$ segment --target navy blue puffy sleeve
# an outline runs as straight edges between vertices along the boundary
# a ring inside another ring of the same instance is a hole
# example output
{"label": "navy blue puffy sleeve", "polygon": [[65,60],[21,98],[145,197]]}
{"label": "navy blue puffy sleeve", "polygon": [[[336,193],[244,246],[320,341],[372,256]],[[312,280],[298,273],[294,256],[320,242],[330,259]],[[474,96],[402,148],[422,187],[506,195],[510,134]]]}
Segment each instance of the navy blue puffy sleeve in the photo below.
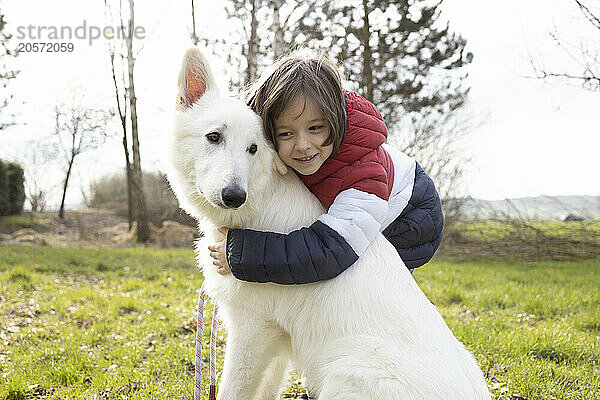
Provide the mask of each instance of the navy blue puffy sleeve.
{"label": "navy blue puffy sleeve", "polygon": [[302,228],[287,234],[282,234],[244,229],[232,229],[228,231],[227,244],[227,259],[233,275],[238,279],[250,282],[272,282],[280,284],[301,284],[330,279],[338,275],[352,265],[359,258],[351,247],[336,231],[320,221],[316,221],[309,227]]}
{"label": "navy blue puffy sleeve", "polygon": [[396,220],[391,223],[382,233],[394,246],[407,267],[411,269],[421,266],[428,262],[433,256],[440,244],[443,236],[444,220],[440,198],[433,182],[418,163],[416,162],[415,179],[412,193],[407,205]]}

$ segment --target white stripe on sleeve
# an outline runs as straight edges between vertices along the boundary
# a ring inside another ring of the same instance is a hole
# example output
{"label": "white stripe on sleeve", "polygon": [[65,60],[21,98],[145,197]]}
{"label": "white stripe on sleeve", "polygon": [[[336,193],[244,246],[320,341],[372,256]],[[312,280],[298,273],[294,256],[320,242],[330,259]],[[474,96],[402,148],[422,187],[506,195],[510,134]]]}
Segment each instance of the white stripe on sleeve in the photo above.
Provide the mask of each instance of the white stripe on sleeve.
{"label": "white stripe on sleeve", "polygon": [[394,168],[394,184],[389,198],[387,214],[381,226],[381,231],[388,227],[388,225],[396,219],[406,207],[412,195],[414,186],[416,164],[415,160],[404,154],[394,147],[388,144],[384,144],[383,147],[391,156]]}
{"label": "white stripe on sleeve", "polygon": [[326,224],[340,234],[359,256],[363,253],[379,232],[387,214],[388,206],[388,202],[375,195],[354,189],[348,189],[339,193],[330,207],[327,213],[320,216],[318,220]]}

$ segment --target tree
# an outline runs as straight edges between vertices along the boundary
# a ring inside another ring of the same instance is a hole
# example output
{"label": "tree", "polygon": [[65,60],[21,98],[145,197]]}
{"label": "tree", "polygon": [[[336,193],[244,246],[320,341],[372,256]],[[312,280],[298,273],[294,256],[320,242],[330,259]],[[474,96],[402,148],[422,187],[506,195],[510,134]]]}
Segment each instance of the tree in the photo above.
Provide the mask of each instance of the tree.
{"label": "tree", "polygon": [[39,139],[32,140],[26,143],[18,156],[25,168],[25,182],[26,198],[32,212],[40,212],[45,210],[49,187],[47,173],[49,163],[55,161],[56,155],[55,136],[52,135]]}
{"label": "tree", "polygon": [[25,198],[24,181],[24,172],[22,167],[16,163],[9,163],[7,168],[9,208],[8,215],[14,215],[19,214],[23,211],[23,207]]}
{"label": "tree", "polygon": [[[115,45],[109,49],[116,100],[123,133],[123,145],[126,162],[126,172],[128,179],[128,189],[130,202],[129,211],[133,210],[137,228],[137,242],[145,242],[150,240],[150,228],[148,224],[147,207],[143,187],[139,141],[139,131],[137,113],[137,99],[135,94],[134,75],[134,69],[136,58],[134,54],[133,45],[135,34],[135,13],[134,0],[129,0],[128,14],[124,12],[119,1],[119,8],[118,19],[120,26],[122,41],[118,42],[115,38]],[[117,81],[115,57],[117,45],[124,50],[120,55],[120,67],[123,74],[121,86]],[[128,144],[128,136],[126,119],[128,110],[130,123],[131,149]],[[104,2],[108,13],[112,17],[108,0]],[[127,20],[127,26],[125,26],[124,20]]]}
{"label": "tree", "polygon": [[134,82],[134,71],[135,59],[133,53],[134,21],[134,0],[129,0],[129,12],[128,33],[124,35],[127,51],[128,81],[128,95],[130,110],[133,161],[132,168],[132,192],[136,208],[137,238],[137,242],[146,242],[150,240],[151,234],[147,216],[146,205],[143,188],[138,132],[137,109]]}
{"label": "tree", "polygon": [[0,159],[0,216],[7,215],[9,208],[9,191],[7,169],[7,164]]}
{"label": "tree", "polygon": [[0,99],[0,131],[14,124],[12,120],[12,116],[7,115],[6,111],[4,110],[13,96],[8,94],[8,85],[12,79],[15,79],[19,71],[12,69],[8,60],[17,56],[18,52],[10,47],[9,42],[12,36],[4,31],[4,29],[6,24],[3,12],[0,8],[0,87],[2,87],[2,95]]}
{"label": "tree", "polygon": [[582,26],[588,28],[595,33],[595,40],[585,40],[581,39],[579,43],[573,43],[568,40],[562,39],[564,35],[557,32],[553,32],[549,34],[558,47],[562,48],[568,57],[574,64],[572,68],[568,70],[555,70],[557,69],[546,70],[545,68],[536,66],[532,59],[532,64],[536,77],[543,79],[561,79],[581,85],[584,89],[592,91],[600,91],[600,46],[597,38],[600,33],[600,1],[585,0],[573,0],[573,4],[579,11],[583,19]]}
{"label": "tree", "polygon": [[313,0],[306,2],[302,2],[286,0],[229,0],[225,5],[225,11],[229,22],[226,32],[219,32],[219,37],[207,32],[205,38],[198,41],[204,45],[211,48],[214,53],[222,56],[228,63],[231,89],[240,91],[257,78],[259,73],[267,66],[282,55],[291,50],[295,45],[294,35],[299,22],[321,4],[325,4],[325,0]]}
{"label": "tree", "polygon": [[[472,61],[473,55],[465,50],[467,40],[450,31],[449,24],[441,21],[440,2],[420,0],[352,0],[344,2],[330,2],[319,0],[300,2],[281,0],[230,0],[225,4],[229,21],[237,21],[237,33],[224,38],[210,38],[206,42],[214,47],[221,46],[231,62],[231,54],[241,54],[244,60],[234,66],[239,70],[237,83],[249,84],[263,68],[285,52],[300,46],[305,46],[327,54],[337,61],[352,88],[376,104],[385,116],[388,125],[394,126],[410,114],[417,115],[445,114],[461,107],[469,91],[464,82],[467,75],[463,68]],[[258,21],[271,21],[261,25]]]}
{"label": "tree", "polygon": [[75,163],[76,157],[85,152],[94,149],[103,144],[107,134],[105,130],[107,122],[113,115],[102,110],[87,108],[76,106],[67,106],[63,105],[55,108],[55,134],[65,159],[65,177],[63,184],[61,203],[59,211],[59,218],[64,220],[64,209],[66,194],[70,177]]}
{"label": "tree", "polygon": [[16,163],[4,162],[0,160],[0,216],[18,214],[22,212],[25,198],[24,185],[24,175],[22,167]]}
{"label": "tree", "polygon": [[115,56],[114,47],[109,50],[112,72],[112,76],[115,89],[115,99],[116,99],[118,115],[120,120],[122,131],[122,143],[124,151],[125,163],[128,212],[128,218],[129,230],[132,226],[134,212],[132,182],[132,165],[129,152],[127,122],[127,92],[125,89],[121,90],[121,87],[125,88],[125,77],[123,74],[121,81],[121,86],[117,81],[115,69]]}
{"label": "tree", "polygon": [[230,71],[230,85],[233,90],[241,90],[256,78],[259,63],[265,56],[267,51],[261,43],[259,31],[258,14],[267,4],[267,0],[231,0],[224,5],[228,21],[238,22],[229,26],[235,26],[234,31],[228,33],[222,38],[208,38],[203,41],[205,45],[212,45],[213,50],[226,56],[228,65],[233,65],[237,72]]}
{"label": "tree", "polygon": [[[134,212],[132,174],[132,166],[128,142],[127,115],[128,104],[127,93],[127,82],[125,74],[123,49],[117,52],[117,46],[123,48],[123,41],[109,42],[109,55],[116,102],[118,115],[122,131],[122,142],[125,160],[125,171],[126,181],[128,221],[130,231],[134,217]],[[117,19],[121,32],[125,32],[121,2],[119,2],[119,9],[118,18],[113,15],[108,1],[105,0],[105,10],[107,15],[107,19],[112,23]],[[115,62],[115,55],[119,55],[118,62]],[[117,80],[117,74],[121,75]]]}
{"label": "tree", "polygon": [[451,31],[448,24],[441,21],[440,2],[433,3],[429,1],[354,0],[345,3],[330,2],[310,13],[309,17],[301,20],[298,27],[300,34],[294,36],[300,41],[307,42],[309,46],[327,51],[330,57],[335,58],[355,90],[375,104],[383,114],[388,125],[394,127],[400,122],[416,115],[446,114],[461,107],[469,91],[464,82],[467,75],[462,68],[471,62],[473,55],[465,50],[466,40]]}

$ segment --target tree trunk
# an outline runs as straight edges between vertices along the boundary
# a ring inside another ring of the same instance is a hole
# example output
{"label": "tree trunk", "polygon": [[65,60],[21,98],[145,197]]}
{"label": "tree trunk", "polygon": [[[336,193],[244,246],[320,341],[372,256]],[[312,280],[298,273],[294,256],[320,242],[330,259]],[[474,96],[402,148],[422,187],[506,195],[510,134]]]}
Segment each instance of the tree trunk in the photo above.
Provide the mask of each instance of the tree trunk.
{"label": "tree trunk", "polygon": [[126,38],[129,85],[129,97],[131,122],[132,144],[133,159],[132,172],[132,189],[135,205],[137,228],[137,242],[147,242],[150,238],[150,231],[147,218],[145,199],[143,188],[138,133],[137,117],[136,100],[134,84],[134,72],[133,74],[135,60],[133,56],[132,41],[133,43],[134,17],[134,0],[129,0],[130,12],[128,31]]}
{"label": "tree trunk", "polygon": [[363,54],[363,61],[362,86],[364,90],[363,96],[367,99],[373,102],[373,85],[372,62],[372,54],[369,42],[370,38],[369,7],[368,7],[367,0],[363,0],[363,19],[362,36],[361,41],[364,47]]}
{"label": "tree trunk", "polygon": [[196,27],[195,21],[195,17],[194,0],[191,0],[191,4],[192,24],[192,33],[191,38],[194,45],[196,47],[199,41],[198,35],[197,37],[196,32],[195,25]]}
{"label": "tree trunk", "polygon": [[64,219],[64,208],[65,204],[66,192],[74,160],[76,154],[72,154],[70,159],[69,164],[64,183],[62,196],[61,203],[59,211],[59,219]]}
{"label": "tree trunk", "polygon": [[246,77],[245,84],[247,85],[254,81],[256,77],[257,65],[257,33],[258,21],[256,16],[257,10],[257,0],[250,0],[251,8],[251,23],[250,36],[248,42],[248,49],[246,57],[247,63]]}
{"label": "tree trunk", "polygon": [[275,60],[282,56],[284,52],[284,48],[283,27],[281,26],[280,15],[280,0],[272,0],[273,20],[271,29],[274,34],[274,40],[272,48],[273,50]]}
{"label": "tree trunk", "polygon": [[123,108],[121,108],[119,89],[116,78],[114,62],[114,52],[110,52],[113,82],[115,87],[115,95],[117,103],[117,107],[121,123],[123,134],[123,140],[122,140],[124,151],[126,166],[126,180],[128,200],[128,221],[129,231],[132,227],[133,217],[133,197],[132,190],[131,167],[127,136],[127,126],[126,115],[127,105],[125,96],[124,101]]}
{"label": "tree trunk", "polygon": [[124,133],[123,141],[123,145],[125,154],[126,164],[126,180],[128,200],[128,222],[129,230],[131,230],[134,217],[134,207],[132,185],[132,167],[129,154],[126,133]]}

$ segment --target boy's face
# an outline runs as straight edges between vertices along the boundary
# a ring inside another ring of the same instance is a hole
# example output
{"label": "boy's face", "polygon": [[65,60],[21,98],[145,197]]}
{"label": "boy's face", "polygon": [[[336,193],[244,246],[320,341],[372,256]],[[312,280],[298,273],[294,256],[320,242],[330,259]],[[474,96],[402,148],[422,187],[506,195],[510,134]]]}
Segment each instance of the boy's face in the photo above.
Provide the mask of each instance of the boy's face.
{"label": "boy's face", "polygon": [[303,175],[310,175],[316,172],[332,153],[334,144],[323,146],[330,133],[330,127],[321,110],[311,99],[299,96],[288,104],[274,124],[276,138],[279,156],[284,163]]}

